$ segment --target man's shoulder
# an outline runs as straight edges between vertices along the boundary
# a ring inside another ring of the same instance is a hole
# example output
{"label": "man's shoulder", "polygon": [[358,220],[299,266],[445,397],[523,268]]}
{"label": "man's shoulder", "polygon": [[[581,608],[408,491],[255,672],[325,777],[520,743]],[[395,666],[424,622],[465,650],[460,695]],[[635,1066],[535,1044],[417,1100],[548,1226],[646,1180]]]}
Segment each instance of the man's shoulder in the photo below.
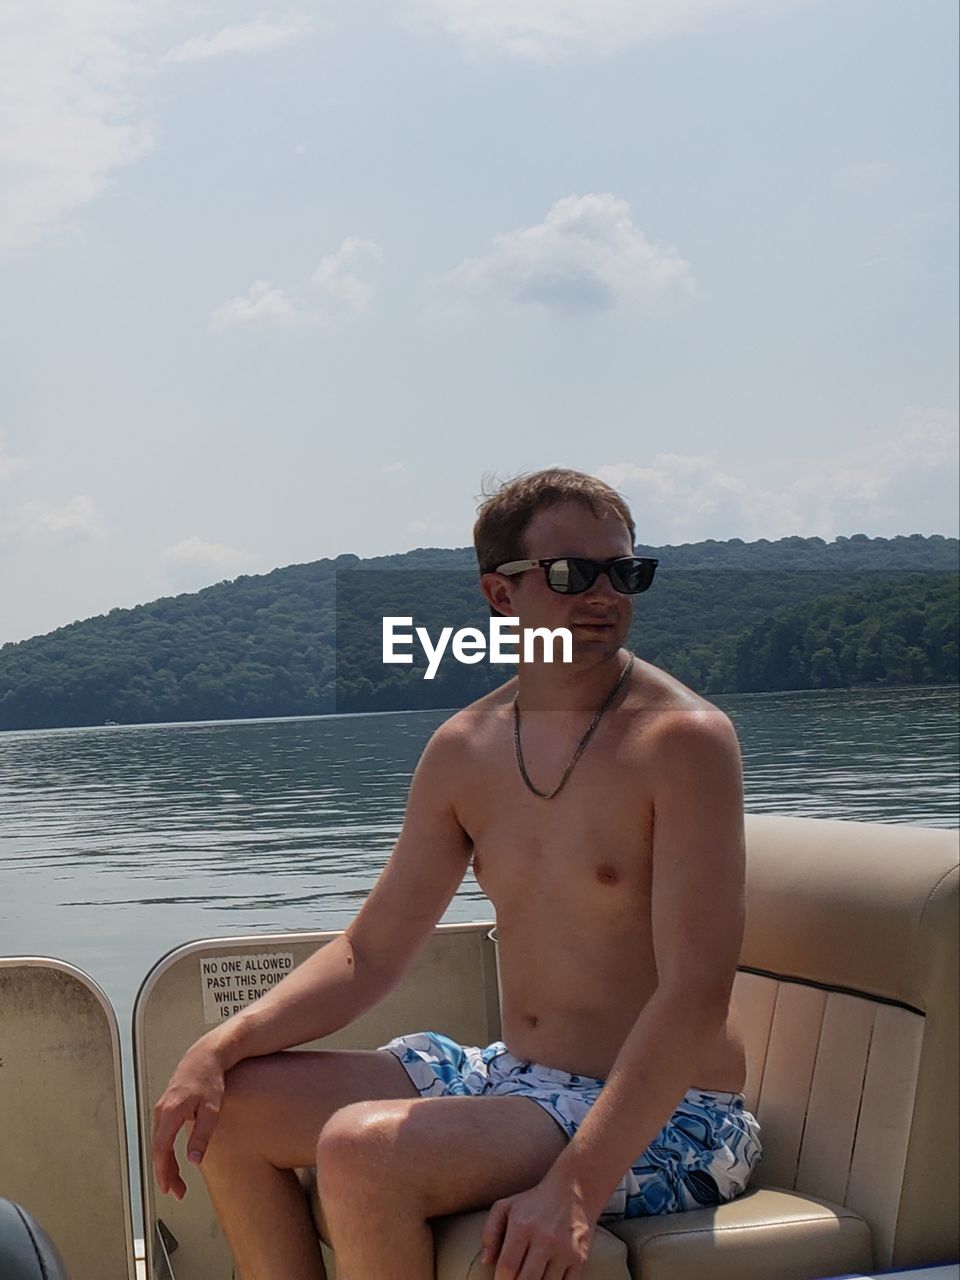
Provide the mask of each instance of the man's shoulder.
{"label": "man's shoulder", "polygon": [[736,735],[732,722],[722,709],[669,674],[645,662],[634,690],[634,696],[625,706],[635,732],[631,735],[645,753],[669,754],[675,751],[697,750],[698,744],[716,741],[736,741]]}
{"label": "man's shoulder", "polygon": [[460,816],[460,806],[464,796],[472,790],[481,774],[484,762],[490,755],[491,722],[496,715],[497,699],[488,700],[490,695],[455,712],[436,728],[422,751],[416,771],[423,792],[452,806],[462,826],[467,827]]}
{"label": "man's shoulder", "polygon": [[501,686],[455,712],[434,731],[429,744],[437,751],[452,755],[468,752],[481,744],[483,737],[496,722],[509,711],[512,694],[505,686]]}

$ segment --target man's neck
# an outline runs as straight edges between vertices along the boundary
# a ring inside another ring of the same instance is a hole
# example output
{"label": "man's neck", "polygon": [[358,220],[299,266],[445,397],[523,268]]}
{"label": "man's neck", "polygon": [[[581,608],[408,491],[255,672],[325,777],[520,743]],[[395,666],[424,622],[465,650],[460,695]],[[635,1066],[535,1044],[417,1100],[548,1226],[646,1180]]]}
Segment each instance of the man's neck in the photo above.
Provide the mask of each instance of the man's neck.
{"label": "man's neck", "polygon": [[614,654],[598,659],[582,662],[525,663],[521,658],[518,673],[518,704],[521,712],[545,710],[564,712],[595,712],[620,678],[629,659],[629,653],[622,646]]}

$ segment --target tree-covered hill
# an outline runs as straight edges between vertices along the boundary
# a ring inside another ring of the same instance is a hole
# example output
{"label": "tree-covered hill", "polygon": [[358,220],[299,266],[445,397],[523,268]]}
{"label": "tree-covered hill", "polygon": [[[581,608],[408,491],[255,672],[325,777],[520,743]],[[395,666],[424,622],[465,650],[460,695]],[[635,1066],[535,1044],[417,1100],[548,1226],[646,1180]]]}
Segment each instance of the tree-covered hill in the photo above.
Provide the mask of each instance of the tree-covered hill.
{"label": "tree-covered hill", "polygon": [[[513,674],[516,667],[461,664],[447,656],[433,681],[423,680],[426,661],[416,644],[410,666],[383,665],[380,623],[384,615],[410,616],[435,639],[443,626],[486,628],[490,613],[480,592],[473,549],[422,548],[409,553],[365,559],[346,556],[287,567],[70,624],[45,635],[0,647],[0,729],[315,714],[340,711],[461,706]],[[637,553],[657,556],[660,562],[653,588],[636,598],[630,647],[704,694],[876,683],[952,683],[958,681],[958,541],[937,536],[884,539],[857,535],[827,543],[818,538],[694,543],[667,547],[637,546]]]}

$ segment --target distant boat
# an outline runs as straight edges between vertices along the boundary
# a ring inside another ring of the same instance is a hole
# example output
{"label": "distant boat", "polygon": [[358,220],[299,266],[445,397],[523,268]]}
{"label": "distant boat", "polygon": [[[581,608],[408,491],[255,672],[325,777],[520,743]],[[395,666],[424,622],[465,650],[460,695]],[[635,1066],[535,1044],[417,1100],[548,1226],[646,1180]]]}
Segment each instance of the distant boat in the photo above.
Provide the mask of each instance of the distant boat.
{"label": "distant boat", "polygon": [[116,720],[108,719],[104,721],[104,726],[115,726],[119,723]]}

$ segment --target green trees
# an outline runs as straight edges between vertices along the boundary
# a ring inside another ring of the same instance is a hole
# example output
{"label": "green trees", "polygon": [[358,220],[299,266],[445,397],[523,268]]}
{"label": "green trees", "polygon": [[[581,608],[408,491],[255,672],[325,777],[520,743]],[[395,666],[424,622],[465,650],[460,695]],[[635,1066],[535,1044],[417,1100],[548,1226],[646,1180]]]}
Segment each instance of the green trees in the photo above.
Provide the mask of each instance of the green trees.
{"label": "green trees", "polygon": [[811,603],[781,611],[744,631],[736,640],[734,664],[715,668],[703,692],[725,692],[837,687],[873,683],[896,684],[955,683],[960,677],[956,640],[958,625],[957,574],[936,573],[898,575],[850,587],[843,593],[831,593]]}
{"label": "green trees", "polygon": [[[489,610],[480,592],[472,550],[429,549],[363,561],[347,556],[297,565],[71,624],[47,635],[0,647],[0,729],[276,716],[460,706],[514,675],[515,666],[463,665],[447,656],[433,681],[422,679],[426,663],[417,644],[411,665],[383,665],[381,646],[382,616],[411,616],[435,638],[443,626],[486,628]],[[956,683],[959,679],[957,540],[914,536],[885,540],[856,536],[827,544],[818,538],[716,542],[661,548],[640,546],[637,553],[657,555],[661,563],[652,589],[635,599],[630,645],[638,654],[703,694],[886,684]]]}

